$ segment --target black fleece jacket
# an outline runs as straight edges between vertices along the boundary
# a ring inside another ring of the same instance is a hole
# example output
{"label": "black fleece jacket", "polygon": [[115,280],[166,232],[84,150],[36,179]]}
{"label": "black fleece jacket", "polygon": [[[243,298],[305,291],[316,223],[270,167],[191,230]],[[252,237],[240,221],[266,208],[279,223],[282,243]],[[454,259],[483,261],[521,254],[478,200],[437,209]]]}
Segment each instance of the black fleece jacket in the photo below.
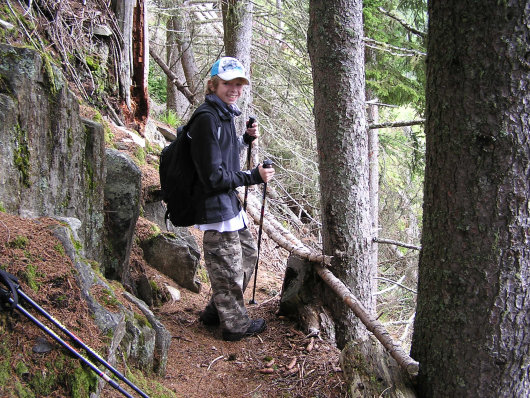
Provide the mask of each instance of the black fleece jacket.
{"label": "black fleece jacket", "polygon": [[235,190],[237,187],[262,183],[258,168],[253,169],[250,173],[241,171],[239,153],[242,146],[235,130],[234,117],[240,115],[239,110],[231,108],[214,95],[207,95],[205,102],[196,110],[196,116],[192,118],[188,134],[191,139],[191,154],[198,177],[194,186],[196,224],[205,224],[219,222],[231,219],[239,213],[241,206]]}

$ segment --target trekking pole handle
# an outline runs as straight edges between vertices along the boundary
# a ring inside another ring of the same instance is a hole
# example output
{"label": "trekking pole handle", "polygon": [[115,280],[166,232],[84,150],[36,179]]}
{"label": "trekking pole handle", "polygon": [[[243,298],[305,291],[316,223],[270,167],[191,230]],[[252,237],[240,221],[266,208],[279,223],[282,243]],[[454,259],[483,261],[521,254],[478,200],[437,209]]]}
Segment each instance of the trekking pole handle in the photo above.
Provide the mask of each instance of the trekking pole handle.
{"label": "trekking pole handle", "polygon": [[273,164],[272,160],[268,159],[267,159],[263,161],[263,163],[262,167],[265,168],[270,168],[274,165]]}
{"label": "trekking pole handle", "polygon": [[[256,116],[251,115],[248,120],[246,124],[247,129],[248,128],[251,128],[256,121]],[[247,134],[248,135],[249,143],[253,142],[256,138],[256,137],[251,136]],[[249,155],[249,160],[250,158],[250,153]]]}
{"label": "trekking pole handle", "polygon": [[255,122],[256,121],[256,117],[252,115],[250,117],[249,115],[249,120],[247,122],[246,126],[247,128],[251,128]]}

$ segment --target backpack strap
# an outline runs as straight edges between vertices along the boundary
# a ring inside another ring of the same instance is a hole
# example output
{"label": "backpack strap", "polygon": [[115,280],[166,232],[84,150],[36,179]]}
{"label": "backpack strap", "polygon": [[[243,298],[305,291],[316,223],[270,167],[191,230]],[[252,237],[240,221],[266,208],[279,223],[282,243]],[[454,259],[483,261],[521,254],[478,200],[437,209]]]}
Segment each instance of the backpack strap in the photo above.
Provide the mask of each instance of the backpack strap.
{"label": "backpack strap", "polygon": [[203,103],[196,109],[187,123],[182,128],[186,130],[186,134],[189,139],[193,138],[189,135],[189,129],[191,125],[195,118],[202,114],[207,113],[211,114],[215,118],[218,127],[217,132],[217,137],[219,140],[222,127],[222,124],[219,115],[216,110],[206,103]]}

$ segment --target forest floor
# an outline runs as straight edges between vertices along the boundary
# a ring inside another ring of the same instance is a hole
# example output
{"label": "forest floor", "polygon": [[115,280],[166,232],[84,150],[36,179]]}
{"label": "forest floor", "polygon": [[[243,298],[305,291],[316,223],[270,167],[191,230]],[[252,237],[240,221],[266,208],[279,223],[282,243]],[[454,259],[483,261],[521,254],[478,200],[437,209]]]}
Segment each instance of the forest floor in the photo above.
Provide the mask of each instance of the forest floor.
{"label": "forest floor", "polygon": [[[305,336],[292,321],[277,316],[281,288],[286,257],[264,233],[256,294],[257,304],[247,306],[251,317],[264,317],[268,327],[260,336],[249,337],[237,342],[224,342],[218,328],[205,327],[197,318],[209,299],[210,291],[207,280],[203,281],[201,293],[194,293],[179,287],[144,262],[139,248],[135,247],[131,256],[131,264],[146,273],[150,279],[178,288],[181,293],[181,300],[168,302],[152,310],[172,335],[166,374],[162,377],[151,374],[142,376],[135,373],[136,384],[152,397],[228,397],[232,398],[253,397],[348,397],[339,362],[340,352],[332,343]],[[0,212],[0,266],[19,277],[23,291],[92,348],[104,355],[109,341],[95,326],[73,278],[72,265],[68,257],[61,252],[59,242],[50,232],[49,225],[57,222],[50,219],[30,220]],[[17,381],[34,392],[37,388],[34,379],[45,385],[49,369],[56,363],[64,350],[47,337],[53,348],[49,353],[36,353],[32,351],[45,334],[22,315],[0,312],[0,359],[0,396],[12,396]],[[70,396],[59,388],[45,389],[41,384],[41,396],[56,397]],[[101,397],[122,397],[107,384],[102,392]],[[191,228],[201,247],[201,232]],[[251,297],[252,290],[250,284],[246,294],[247,303]],[[118,361],[117,368],[125,374],[122,361]],[[119,284],[111,282],[115,292],[119,292]],[[130,303],[118,296],[123,304],[130,307]]]}

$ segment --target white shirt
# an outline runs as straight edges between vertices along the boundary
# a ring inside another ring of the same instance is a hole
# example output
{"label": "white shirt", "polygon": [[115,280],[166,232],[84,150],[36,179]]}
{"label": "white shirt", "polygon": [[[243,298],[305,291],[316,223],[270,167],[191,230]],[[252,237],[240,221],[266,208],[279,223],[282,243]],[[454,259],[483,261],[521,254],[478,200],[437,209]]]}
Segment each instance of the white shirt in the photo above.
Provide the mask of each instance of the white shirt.
{"label": "white shirt", "polygon": [[244,228],[248,225],[248,219],[245,211],[242,209],[236,216],[231,219],[215,223],[205,224],[200,224],[196,226],[200,231],[213,230],[220,232],[230,232],[237,231]]}

